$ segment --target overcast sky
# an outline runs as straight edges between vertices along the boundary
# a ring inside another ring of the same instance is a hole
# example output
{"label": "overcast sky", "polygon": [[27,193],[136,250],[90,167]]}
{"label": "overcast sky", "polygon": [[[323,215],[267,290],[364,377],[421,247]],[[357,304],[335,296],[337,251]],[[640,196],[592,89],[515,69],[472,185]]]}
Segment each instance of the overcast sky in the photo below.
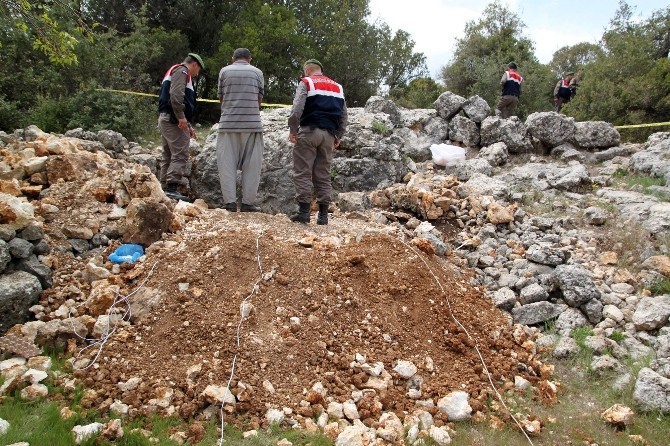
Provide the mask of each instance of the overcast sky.
{"label": "overcast sky", "polygon": [[[394,30],[402,29],[410,33],[416,44],[414,49],[426,55],[428,67],[432,77],[437,78],[440,69],[451,59],[456,39],[464,37],[464,29],[466,21],[477,20],[491,0],[370,0],[371,20],[379,18],[385,22]],[[618,8],[618,0],[583,0],[579,1],[539,0],[504,0],[511,10],[517,13],[526,26],[525,33],[535,44],[535,53],[541,63],[548,63],[557,49],[584,41],[596,44]],[[628,4],[635,7],[635,17],[642,19],[648,18],[652,12],[668,7],[669,0],[629,0]]]}

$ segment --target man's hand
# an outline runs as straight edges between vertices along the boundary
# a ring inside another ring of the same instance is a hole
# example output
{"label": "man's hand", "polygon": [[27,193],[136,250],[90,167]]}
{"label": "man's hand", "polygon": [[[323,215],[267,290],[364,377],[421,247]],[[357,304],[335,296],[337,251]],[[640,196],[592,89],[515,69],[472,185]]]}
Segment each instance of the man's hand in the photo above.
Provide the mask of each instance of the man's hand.
{"label": "man's hand", "polygon": [[341,139],[335,138],[334,141],[334,149],[337,149],[339,146],[341,141],[339,140]]}
{"label": "man's hand", "polygon": [[296,144],[297,142],[297,134],[295,133],[290,133],[289,136],[289,140],[292,144]]}
{"label": "man's hand", "polygon": [[186,130],[188,127],[188,122],[186,118],[180,118],[182,119],[178,119],[178,128],[180,128],[182,130]]}
{"label": "man's hand", "polygon": [[197,140],[197,136],[193,127],[189,125],[188,127],[189,131],[190,138]]}

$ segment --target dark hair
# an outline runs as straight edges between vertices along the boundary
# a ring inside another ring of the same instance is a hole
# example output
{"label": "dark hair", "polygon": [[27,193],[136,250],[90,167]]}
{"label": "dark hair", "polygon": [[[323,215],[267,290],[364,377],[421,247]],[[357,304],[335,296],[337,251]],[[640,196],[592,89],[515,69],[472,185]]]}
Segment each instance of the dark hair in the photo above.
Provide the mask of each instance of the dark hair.
{"label": "dark hair", "polygon": [[512,62],[511,61],[508,65],[508,68],[517,69],[517,67],[516,63]]}
{"label": "dark hair", "polygon": [[233,55],[233,59],[237,60],[240,59],[249,59],[249,61],[252,57],[250,51],[246,48],[239,48],[234,51]]}

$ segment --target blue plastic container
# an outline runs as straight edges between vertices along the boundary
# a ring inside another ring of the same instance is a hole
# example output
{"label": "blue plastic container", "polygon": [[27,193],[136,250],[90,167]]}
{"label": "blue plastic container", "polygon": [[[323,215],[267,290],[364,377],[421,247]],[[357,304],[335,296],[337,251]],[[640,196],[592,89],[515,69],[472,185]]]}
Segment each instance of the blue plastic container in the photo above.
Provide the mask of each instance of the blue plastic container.
{"label": "blue plastic container", "polygon": [[122,244],[112,253],[108,257],[111,262],[116,263],[133,263],[139,259],[144,253],[144,250],[142,246],[138,244]]}

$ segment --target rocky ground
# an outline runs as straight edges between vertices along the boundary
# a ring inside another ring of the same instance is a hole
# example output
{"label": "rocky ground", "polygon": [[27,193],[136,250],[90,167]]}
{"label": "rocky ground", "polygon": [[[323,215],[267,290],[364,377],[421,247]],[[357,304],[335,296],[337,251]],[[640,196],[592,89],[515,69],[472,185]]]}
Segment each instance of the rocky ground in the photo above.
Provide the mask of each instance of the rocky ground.
{"label": "rocky ground", "polygon": [[[200,420],[221,416],[245,430],[277,422],[325,432],[340,444],[414,443],[422,435],[445,445],[459,421],[472,419],[494,425],[513,422],[503,404],[488,404],[497,391],[531,389],[549,404],[557,400],[551,365],[540,359],[542,350],[561,358],[576,354],[579,349],[569,332],[582,326],[593,329],[586,341],[596,354],[591,368],[597,373],[619,373],[621,385],[634,379],[637,408],[670,412],[670,295],[654,295],[650,290],[670,276],[668,252],[669,192],[667,185],[628,187],[618,180],[623,174],[662,178],[670,177],[670,134],[654,134],[646,144],[621,145],[606,124],[578,125],[571,139],[557,137],[571,122],[553,112],[530,117],[527,122],[486,117],[476,99],[457,106],[466,114],[450,115],[443,98],[434,111],[400,111],[389,102],[371,101],[371,109],[353,111],[354,124],[363,129],[346,140],[352,158],[341,158],[339,174],[359,161],[378,164],[384,159],[368,157],[371,145],[388,142],[386,157],[401,176],[370,192],[340,190],[328,226],[292,224],[284,214],[235,213],[209,208],[205,201],[174,203],[164,196],[154,174],[156,162],[154,151],[129,144],[119,134],[75,132],[67,136],[46,134],[34,128],[1,137],[0,224],[0,303],[3,309],[1,348],[19,356],[0,363],[4,380],[0,395],[19,389],[26,399],[45,397],[48,362],[34,346],[67,349],[73,370],[57,379],[67,389],[80,382],[86,390],[81,405],[131,417],[156,413]],[[418,154],[432,137],[443,141],[447,134],[464,145],[491,144],[468,149],[467,161],[446,167],[404,157],[401,147]],[[277,186],[278,171],[267,167],[283,160],[285,130],[278,125],[265,139],[277,144],[267,158],[263,207],[271,211],[289,202]],[[112,264],[107,256],[122,243],[140,243],[146,254],[134,264]],[[213,141],[210,137],[203,147],[193,146],[200,177],[191,187],[195,196],[202,184]],[[538,435],[544,423],[528,412],[517,417],[526,432]],[[625,364],[627,358],[651,361],[636,377]],[[388,135],[372,135],[375,119],[397,127]],[[263,118],[280,122],[281,110]]]}

